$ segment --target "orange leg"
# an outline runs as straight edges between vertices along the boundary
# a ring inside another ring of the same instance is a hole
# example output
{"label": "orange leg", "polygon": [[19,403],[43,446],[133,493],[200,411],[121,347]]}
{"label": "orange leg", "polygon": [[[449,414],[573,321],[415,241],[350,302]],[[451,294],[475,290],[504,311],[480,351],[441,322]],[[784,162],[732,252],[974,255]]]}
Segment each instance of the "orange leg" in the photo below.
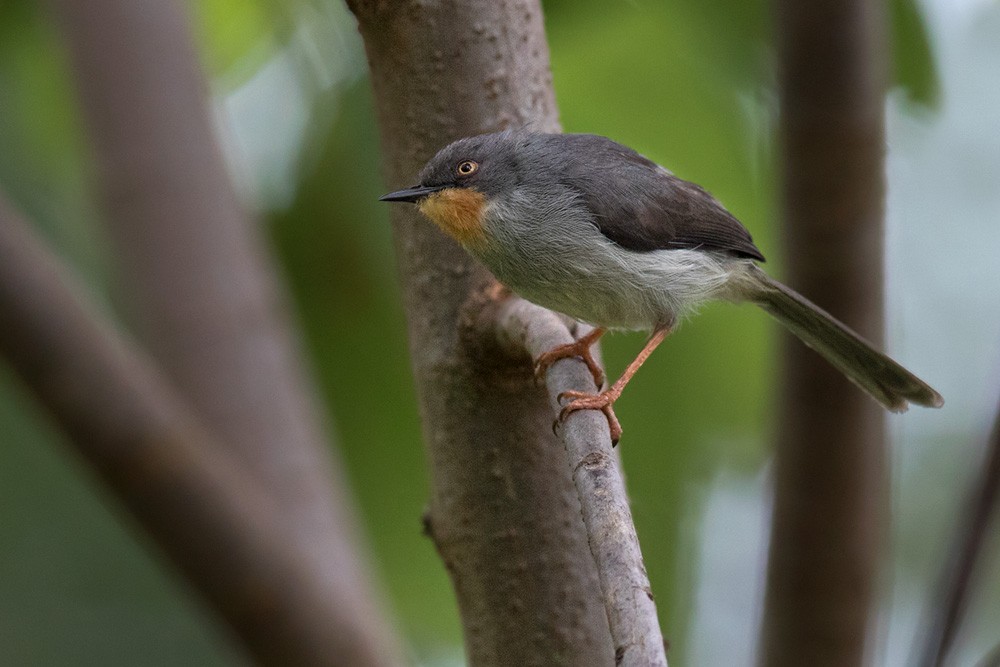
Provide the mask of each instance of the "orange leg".
{"label": "orange leg", "polygon": [[654,330],[652,335],[638,355],[627,367],[620,378],[607,390],[598,394],[592,394],[575,391],[566,391],[559,395],[560,403],[564,397],[573,399],[563,407],[556,422],[561,423],[573,412],[586,409],[598,409],[605,413],[608,420],[613,444],[617,444],[622,434],[621,426],[613,410],[613,404],[620,396],[624,388],[646,360],[671,331],[670,325]]}
{"label": "orange leg", "polygon": [[541,379],[550,366],[557,361],[564,358],[579,357],[585,362],[593,377],[596,385],[599,389],[604,384],[605,376],[603,370],[593,357],[590,348],[607,330],[603,328],[595,328],[589,333],[572,343],[561,345],[540,355],[535,361],[535,377]]}

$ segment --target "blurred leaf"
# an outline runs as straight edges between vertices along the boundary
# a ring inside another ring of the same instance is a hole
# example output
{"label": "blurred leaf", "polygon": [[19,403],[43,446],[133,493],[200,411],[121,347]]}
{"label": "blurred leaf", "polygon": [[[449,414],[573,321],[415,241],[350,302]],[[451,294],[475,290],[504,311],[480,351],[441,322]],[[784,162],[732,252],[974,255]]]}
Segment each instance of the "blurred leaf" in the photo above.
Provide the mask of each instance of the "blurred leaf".
{"label": "blurred leaf", "polygon": [[282,24],[278,7],[270,0],[190,0],[188,4],[202,52],[202,58],[211,74],[226,77],[228,85],[235,85],[245,80],[261,67],[275,48],[275,26]]}
{"label": "blurred leaf", "polygon": [[936,107],[939,101],[940,94],[938,74],[925,21],[915,0],[892,0],[889,4],[889,17],[892,40],[891,40],[893,76],[894,83],[902,87],[909,100],[931,107]]}
{"label": "blurred leaf", "polygon": [[19,1],[0,5],[0,169],[0,185],[17,206],[42,228],[49,240],[74,267],[88,279],[105,287],[109,278],[107,257],[100,233],[95,231],[96,211],[88,188],[89,166],[84,130],[78,118],[75,90],[71,82],[59,33],[35,3]]}

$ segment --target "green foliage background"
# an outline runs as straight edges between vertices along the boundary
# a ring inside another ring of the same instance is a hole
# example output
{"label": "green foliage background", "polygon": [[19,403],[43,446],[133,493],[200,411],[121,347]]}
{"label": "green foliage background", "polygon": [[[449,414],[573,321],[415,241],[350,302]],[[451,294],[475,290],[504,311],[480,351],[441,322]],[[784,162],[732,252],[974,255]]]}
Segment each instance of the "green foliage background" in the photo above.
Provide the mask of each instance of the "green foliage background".
{"label": "green foliage background", "polygon": [[[380,192],[378,139],[361,47],[348,12],[331,0],[205,0],[188,4],[203,57],[219,101],[261,79],[263,70],[282,58],[308,122],[279,148],[286,159],[251,165],[241,182],[262,212],[292,290],[314,367],[368,530],[376,562],[401,628],[416,658],[430,665],[460,660],[460,630],[449,581],[419,523],[427,482],[393,259],[387,208],[375,201]],[[555,85],[566,131],[598,132],[632,145],[682,176],[703,183],[746,223],[780,275],[781,244],[774,226],[774,79],[767,4],[758,0],[600,2],[596,0],[552,0],[545,3]],[[0,364],[0,663],[21,665],[228,664],[243,661],[226,636],[77,461],[52,423]],[[709,483],[723,472],[747,479],[757,475],[767,458],[776,361],[774,328],[759,312],[724,305],[706,308],[651,359],[618,406],[626,434],[621,447],[648,568],[674,654],[684,656],[699,568],[698,521]],[[99,209],[91,194],[91,164],[60,37],[44,13],[28,0],[0,4],[0,183],[114,313],[115,307],[114,256],[101,230]],[[896,80],[914,105],[931,109],[940,95],[928,35],[914,3],[896,0],[891,5]],[[613,376],[641,346],[641,335],[620,335],[606,341],[606,358]]]}

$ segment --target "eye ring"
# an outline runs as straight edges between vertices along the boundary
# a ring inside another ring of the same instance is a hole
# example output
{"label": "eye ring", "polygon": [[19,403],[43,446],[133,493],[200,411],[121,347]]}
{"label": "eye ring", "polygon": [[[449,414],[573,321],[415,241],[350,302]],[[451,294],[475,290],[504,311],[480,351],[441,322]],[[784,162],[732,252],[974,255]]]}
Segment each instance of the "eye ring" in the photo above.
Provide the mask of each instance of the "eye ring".
{"label": "eye ring", "polygon": [[477,172],[479,168],[479,164],[472,160],[465,160],[456,167],[456,171],[459,176],[466,177],[470,176]]}

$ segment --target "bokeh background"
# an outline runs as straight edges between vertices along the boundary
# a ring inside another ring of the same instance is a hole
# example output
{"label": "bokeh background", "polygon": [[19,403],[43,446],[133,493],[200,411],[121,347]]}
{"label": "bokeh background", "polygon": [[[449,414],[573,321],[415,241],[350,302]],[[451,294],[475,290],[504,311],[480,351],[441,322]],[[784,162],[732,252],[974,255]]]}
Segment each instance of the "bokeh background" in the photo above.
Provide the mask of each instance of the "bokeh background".
{"label": "bokeh background", "polygon": [[[362,46],[348,11],[336,0],[192,0],[188,6],[206,70],[229,167],[248,205],[260,211],[291,288],[304,335],[364,519],[377,569],[414,661],[423,665],[462,665],[460,628],[447,575],[419,525],[428,486],[385,205],[380,205],[379,148]],[[961,495],[976,467],[1000,389],[1000,5],[991,0],[893,0],[887,8],[892,30],[892,86],[888,95],[887,328],[891,353],[945,394],[946,408],[892,417],[892,514],[872,660],[879,665],[905,665],[933,576],[949,544]],[[674,665],[743,665],[754,651],[768,530],[770,445],[775,397],[777,330],[755,309],[716,304],[688,323],[649,361],[616,408],[626,431],[620,448],[634,505],[634,514]],[[556,90],[565,130],[601,133],[631,145],[716,194],[752,231],[773,272],[781,276],[782,240],[777,230],[774,131],[776,103],[768,5],[760,0],[630,0],[551,0],[544,2]],[[229,665],[240,661],[226,634],[155,554],[67,447],[59,432],[0,360],[0,665]],[[60,36],[36,1],[10,0],[0,5],[0,184],[113,313],[118,305],[115,265],[91,188],[93,174]],[[999,643],[1000,575],[993,538],[955,663],[968,666]],[[614,376],[642,345],[639,334],[606,337],[605,358]]]}

